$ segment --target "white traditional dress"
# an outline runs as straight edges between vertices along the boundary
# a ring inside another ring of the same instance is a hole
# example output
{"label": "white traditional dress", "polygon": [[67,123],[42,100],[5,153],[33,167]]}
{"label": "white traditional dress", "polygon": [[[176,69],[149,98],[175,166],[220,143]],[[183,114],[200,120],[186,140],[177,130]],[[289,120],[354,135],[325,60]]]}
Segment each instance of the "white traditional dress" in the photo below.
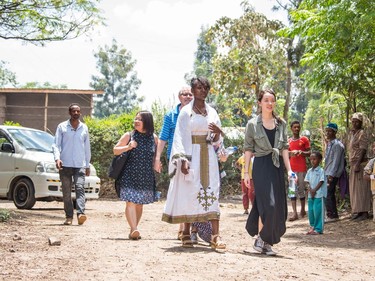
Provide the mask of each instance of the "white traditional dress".
{"label": "white traditional dress", "polygon": [[[188,223],[200,221],[216,220],[220,218],[219,201],[219,196],[220,182],[218,164],[218,159],[213,146],[206,138],[210,133],[208,126],[209,123],[214,122],[217,126],[221,127],[220,119],[215,109],[206,104],[207,116],[197,114],[192,110],[193,102],[183,107],[178,118],[173,141],[170,163],[169,164],[169,174],[172,176],[162,217],[162,220],[169,223]],[[188,175],[184,175],[181,171],[181,166],[182,160],[188,160],[190,168]],[[222,141],[221,136],[217,143]]]}

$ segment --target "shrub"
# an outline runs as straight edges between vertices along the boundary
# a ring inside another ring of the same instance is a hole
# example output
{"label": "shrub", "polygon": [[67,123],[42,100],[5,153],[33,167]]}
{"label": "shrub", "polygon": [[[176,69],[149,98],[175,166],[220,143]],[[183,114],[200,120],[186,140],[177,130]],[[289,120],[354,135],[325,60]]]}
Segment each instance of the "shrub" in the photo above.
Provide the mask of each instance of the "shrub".
{"label": "shrub", "polygon": [[[123,134],[132,130],[134,118],[139,109],[135,109],[130,113],[125,113],[117,116],[115,115],[101,119],[97,119],[88,117],[84,119],[89,129],[90,134],[91,152],[92,155],[91,162],[96,168],[98,176],[101,180],[102,190],[101,195],[106,195],[114,196],[114,181],[109,179],[107,175],[107,171],[113,156],[113,148]],[[227,176],[222,179],[221,188],[221,196],[237,194],[241,193],[240,182],[240,172],[234,167],[234,163],[242,153],[242,149],[228,158],[227,162],[222,164]],[[168,164],[166,154],[167,149],[165,148],[162,153],[161,158],[163,170],[160,174],[156,173],[156,177],[157,189],[162,192],[162,196],[165,197],[169,188]],[[158,113],[154,113],[155,133],[158,134],[160,130],[163,120],[162,115],[159,111]],[[234,140],[225,138],[224,142],[226,147],[233,146],[238,146],[240,149],[243,145],[243,139]],[[156,108],[161,111],[165,112],[165,108]]]}
{"label": "shrub", "polygon": [[133,129],[133,122],[136,111],[130,113],[126,113],[116,116],[114,115],[103,119],[85,118],[85,122],[89,129],[90,134],[91,154],[92,154],[91,163],[95,166],[98,175],[101,179],[108,180],[107,171],[113,156],[113,148],[123,134]]}
{"label": "shrub", "polygon": [[0,222],[5,222],[9,220],[10,218],[10,211],[6,209],[0,209]]}

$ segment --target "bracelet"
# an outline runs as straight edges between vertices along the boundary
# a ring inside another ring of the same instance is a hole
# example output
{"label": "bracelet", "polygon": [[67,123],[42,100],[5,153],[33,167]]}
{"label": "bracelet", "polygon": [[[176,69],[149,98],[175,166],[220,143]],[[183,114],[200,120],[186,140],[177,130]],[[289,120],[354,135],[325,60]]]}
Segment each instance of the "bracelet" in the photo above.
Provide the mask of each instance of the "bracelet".
{"label": "bracelet", "polygon": [[250,174],[248,172],[244,172],[244,174]]}

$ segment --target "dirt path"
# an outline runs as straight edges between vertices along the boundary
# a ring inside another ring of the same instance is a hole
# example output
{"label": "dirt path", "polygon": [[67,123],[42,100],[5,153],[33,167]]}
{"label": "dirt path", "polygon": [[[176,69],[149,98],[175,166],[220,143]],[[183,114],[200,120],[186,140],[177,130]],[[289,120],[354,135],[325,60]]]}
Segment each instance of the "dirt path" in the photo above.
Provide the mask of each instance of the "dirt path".
{"label": "dirt path", "polygon": [[[326,225],[325,234],[317,236],[304,235],[308,227],[307,219],[287,223],[287,232],[280,243],[273,248],[280,254],[275,257],[269,257],[255,253],[252,249],[253,240],[244,229],[246,218],[242,213],[241,201],[226,201],[221,204],[222,217],[221,222],[221,233],[229,248],[224,252],[214,252],[202,242],[193,249],[182,248],[176,239],[177,227],[160,221],[164,202],[146,205],[140,227],[142,238],[139,242],[127,240],[128,227],[123,215],[124,203],[116,201],[100,200],[87,202],[88,221],[82,226],[77,226],[75,220],[73,226],[62,226],[63,216],[62,202],[38,202],[33,210],[17,210],[10,201],[0,201],[0,207],[12,210],[13,220],[7,223],[0,223],[0,280],[216,280],[370,280],[374,280],[375,272],[375,223],[369,220],[355,223],[344,217],[338,222]],[[61,246],[49,246],[48,237],[55,237],[61,240]]]}

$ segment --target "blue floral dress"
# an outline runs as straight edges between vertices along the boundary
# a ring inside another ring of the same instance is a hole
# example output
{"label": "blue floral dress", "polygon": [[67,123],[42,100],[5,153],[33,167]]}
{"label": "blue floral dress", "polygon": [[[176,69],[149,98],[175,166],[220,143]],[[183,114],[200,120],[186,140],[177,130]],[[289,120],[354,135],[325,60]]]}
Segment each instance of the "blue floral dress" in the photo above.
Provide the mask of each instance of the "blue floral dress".
{"label": "blue floral dress", "polygon": [[156,201],[156,184],[153,166],[153,161],[155,153],[155,145],[154,136],[141,133],[135,130],[134,131],[132,139],[137,142],[137,147],[131,150],[123,172],[118,182],[120,189],[120,200],[131,202],[138,204],[148,204]]}

